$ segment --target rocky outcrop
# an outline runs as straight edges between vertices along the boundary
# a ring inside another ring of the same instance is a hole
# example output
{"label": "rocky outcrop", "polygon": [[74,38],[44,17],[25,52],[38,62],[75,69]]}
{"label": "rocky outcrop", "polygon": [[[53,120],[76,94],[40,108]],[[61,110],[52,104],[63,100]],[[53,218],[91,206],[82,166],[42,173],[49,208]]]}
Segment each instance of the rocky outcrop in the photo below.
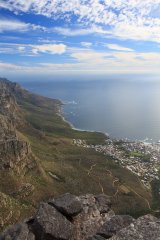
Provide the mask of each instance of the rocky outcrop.
{"label": "rocky outcrop", "polygon": [[[16,225],[7,229],[2,235],[0,239],[2,240],[11,239],[20,240],[25,239],[29,239],[28,236],[32,232],[37,240],[40,239],[46,240],[57,239],[66,240],[70,239],[75,240],[80,240],[87,239],[95,235],[99,228],[108,220],[113,216],[114,216],[114,212],[111,210],[109,197],[104,195],[96,196],[90,194],[83,196],[77,197],[70,194],[66,194],[56,199],[51,199],[46,203],[42,202],[35,216],[31,219],[21,224]],[[103,199],[102,204],[96,199]],[[105,208],[102,214],[101,212],[101,208]],[[22,234],[24,228],[25,234]],[[17,236],[15,237],[16,232]]]}
{"label": "rocky outcrop", "polygon": [[8,240],[14,240],[12,239],[21,240],[35,240],[35,235],[31,232],[27,223],[21,223],[9,228],[8,230],[4,235],[0,237],[1,240],[3,239]]}
{"label": "rocky outcrop", "polygon": [[32,226],[37,237],[37,238],[42,239],[50,240],[51,239],[65,239],[63,240],[71,239],[73,235],[74,225],[63,215],[55,208],[47,203],[41,203],[38,211],[34,219],[34,222]]}
{"label": "rocky outcrop", "polygon": [[12,83],[9,81],[5,79],[0,79],[0,114],[6,117],[10,123],[15,126],[23,125],[24,121],[21,110],[20,110],[18,106],[14,95],[12,92],[13,92],[12,87]]}
{"label": "rocky outcrop", "polygon": [[34,167],[34,162],[30,148],[27,142],[20,140],[16,139],[10,139],[3,141],[0,142],[0,169],[10,169],[14,170],[18,173],[22,173],[22,170],[25,170],[24,171],[33,167]]}
{"label": "rocky outcrop", "polygon": [[141,217],[127,227],[120,230],[116,235],[111,238],[111,240],[160,240],[160,220],[155,217],[151,215],[147,215],[142,217]]}
{"label": "rocky outcrop", "polygon": [[50,201],[41,203],[37,212],[34,217],[20,224],[10,227],[1,235],[0,240],[6,240],[10,239],[19,240],[86,240],[103,240],[107,239],[116,240],[156,240],[160,239],[160,220],[150,215],[147,215],[136,220],[130,216],[124,215],[115,215],[111,208],[110,198],[105,195],[100,195],[96,196],[89,194],[77,197],[70,194],[66,194],[55,199],[51,199]]}
{"label": "rocky outcrop", "polygon": [[114,235],[120,230],[125,227],[126,227],[132,223],[133,223],[134,219],[130,216],[126,215],[116,215],[118,216],[114,216],[108,221],[104,223],[102,227],[98,230],[97,235],[99,235],[107,239],[113,236]]}
{"label": "rocky outcrop", "polygon": [[59,199],[53,199],[50,201],[49,202],[50,205],[52,205],[60,212],[64,215],[68,217],[72,217],[76,215],[82,211],[82,205],[80,201],[79,202],[79,198],[73,195],[68,193],[69,194],[62,195],[64,196],[57,198]]}
{"label": "rocky outcrop", "polygon": [[12,84],[8,81],[4,79],[0,79],[0,170],[9,169],[16,171],[16,173],[21,173],[25,174],[26,171],[31,168],[34,167],[35,163],[34,159],[32,155],[30,147],[28,143],[18,138],[16,133],[17,127],[18,126],[25,124],[25,119],[24,121],[23,115],[18,105],[17,106],[16,100],[13,94],[12,93],[13,89],[12,88]]}
{"label": "rocky outcrop", "polygon": [[11,121],[4,115],[0,114],[0,141],[3,141],[9,139],[14,138],[16,137],[15,128],[13,126],[12,121]]}
{"label": "rocky outcrop", "polygon": [[75,232],[75,239],[79,240],[79,239],[83,240],[93,236],[97,233],[98,229],[107,221],[112,217],[114,216],[114,213],[111,208],[111,202],[109,197],[105,195],[101,195],[95,196],[91,194],[87,194],[89,195],[81,196],[79,197],[79,201],[80,201],[83,207],[83,211],[75,217],[74,216],[73,223],[74,223],[76,227]]}

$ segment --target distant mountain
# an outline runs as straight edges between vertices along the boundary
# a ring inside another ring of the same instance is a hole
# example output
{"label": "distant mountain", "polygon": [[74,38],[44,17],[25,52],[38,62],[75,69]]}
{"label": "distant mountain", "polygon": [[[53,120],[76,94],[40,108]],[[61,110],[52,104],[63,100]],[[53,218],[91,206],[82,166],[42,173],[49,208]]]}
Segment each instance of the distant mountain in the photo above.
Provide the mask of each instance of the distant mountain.
{"label": "distant mountain", "polygon": [[[136,176],[126,169],[121,167],[114,162],[110,156],[106,156],[91,149],[79,147],[73,144],[73,139],[81,139],[91,144],[104,144],[107,137],[101,133],[73,130],[68,123],[64,121],[61,115],[61,108],[62,104],[59,100],[43,97],[29,92],[16,83],[11,82],[6,79],[1,78],[0,81],[0,214],[0,229],[4,229],[7,225],[15,223],[34,214],[37,204],[41,201],[69,192],[77,195],[89,193],[96,194],[104,193],[112,197],[113,207],[116,213],[130,214],[137,216],[149,211],[148,206],[145,200],[146,198],[151,204],[151,192],[145,189],[140,183]],[[115,184],[115,178],[119,178],[120,187]],[[133,191],[127,189],[124,193],[123,189],[126,189],[126,185],[130,187]],[[142,198],[137,194],[142,194]]]}

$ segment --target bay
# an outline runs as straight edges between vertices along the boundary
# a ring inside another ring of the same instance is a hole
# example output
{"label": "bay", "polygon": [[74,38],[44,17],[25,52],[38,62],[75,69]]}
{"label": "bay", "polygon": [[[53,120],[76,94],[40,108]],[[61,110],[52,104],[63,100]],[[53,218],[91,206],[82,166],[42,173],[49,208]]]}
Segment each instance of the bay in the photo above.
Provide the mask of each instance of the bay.
{"label": "bay", "polygon": [[109,80],[103,81],[99,80],[91,81],[47,81],[26,81],[21,83],[24,87],[33,92],[45,96],[62,100],[65,104],[63,110],[65,119],[71,123],[76,128],[84,130],[97,131],[107,133],[114,138],[127,138],[131,140],[143,140],[147,138],[150,141],[156,142],[160,140],[160,82],[142,81],[137,81]]}

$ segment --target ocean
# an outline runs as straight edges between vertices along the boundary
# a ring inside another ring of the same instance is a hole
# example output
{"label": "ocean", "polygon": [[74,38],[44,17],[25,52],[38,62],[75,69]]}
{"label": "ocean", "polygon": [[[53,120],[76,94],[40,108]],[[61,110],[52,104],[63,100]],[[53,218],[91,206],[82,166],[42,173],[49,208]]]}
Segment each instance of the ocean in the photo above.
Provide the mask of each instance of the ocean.
{"label": "ocean", "polygon": [[146,81],[106,80],[82,81],[47,81],[29,81],[21,82],[21,85],[32,92],[45,96],[59,99],[64,103],[65,103],[62,110],[65,118],[68,121],[76,128],[84,130],[97,131],[107,133],[113,138],[135,140],[146,140],[150,142],[156,142],[160,140],[160,83],[156,82]]}

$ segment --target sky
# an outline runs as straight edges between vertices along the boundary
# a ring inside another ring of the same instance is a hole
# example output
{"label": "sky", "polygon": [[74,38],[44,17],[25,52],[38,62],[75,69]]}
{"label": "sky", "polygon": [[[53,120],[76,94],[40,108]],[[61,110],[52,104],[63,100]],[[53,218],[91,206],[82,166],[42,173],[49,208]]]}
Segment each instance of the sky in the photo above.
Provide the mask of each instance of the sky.
{"label": "sky", "polygon": [[132,74],[155,75],[160,76],[160,0],[63,0],[0,0],[0,76],[7,77],[20,77],[33,76],[37,77],[44,76],[62,75],[68,76],[76,74],[81,75],[90,74],[95,75],[116,74]]}

